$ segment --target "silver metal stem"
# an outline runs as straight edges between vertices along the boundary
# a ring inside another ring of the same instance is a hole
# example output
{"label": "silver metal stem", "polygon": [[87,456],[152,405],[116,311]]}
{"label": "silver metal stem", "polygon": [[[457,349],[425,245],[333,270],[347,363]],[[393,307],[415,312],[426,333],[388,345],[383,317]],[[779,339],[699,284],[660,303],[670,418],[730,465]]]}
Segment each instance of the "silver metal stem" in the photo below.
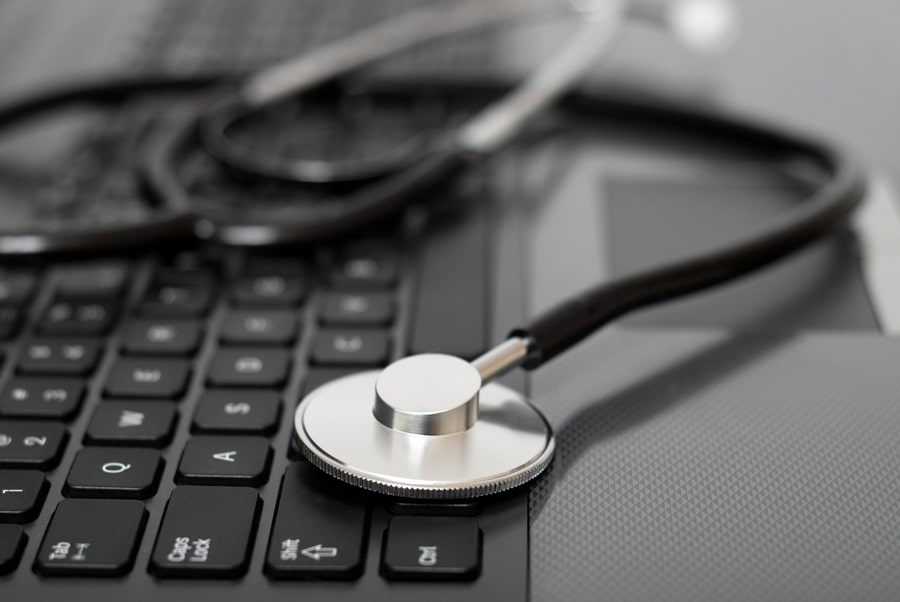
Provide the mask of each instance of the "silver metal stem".
{"label": "silver metal stem", "polygon": [[507,340],[486,352],[471,362],[472,366],[479,372],[483,384],[521,364],[528,356],[531,346],[529,339],[514,337]]}
{"label": "silver metal stem", "polygon": [[466,152],[476,154],[490,154],[502,147],[512,138],[536,115],[552,104],[564,93],[573,88],[586,72],[602,58],[607,57],[626,17],[627,0],[608,0],[593,3],[590,10],[579,15],[586,20],[576,35],[511,93],[479,114],[461,128],[456,138],[457,147]]}

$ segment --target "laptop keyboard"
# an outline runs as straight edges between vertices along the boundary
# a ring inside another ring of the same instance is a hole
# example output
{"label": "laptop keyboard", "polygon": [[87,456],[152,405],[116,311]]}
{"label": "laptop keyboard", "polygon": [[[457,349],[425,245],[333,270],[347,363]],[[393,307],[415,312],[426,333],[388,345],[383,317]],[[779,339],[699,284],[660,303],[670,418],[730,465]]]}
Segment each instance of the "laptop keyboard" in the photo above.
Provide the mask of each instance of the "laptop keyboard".
{"label": "laptop keyboard", "polygon": [[[293,436],[293,411],[303,395],[330,380],[362,370],[376,369],[405,354],[437,350],[470,358],[488,346],[488,212],[481,197],[469,207],[459,199],[437,219],[409,219],[395,230],[377,229],[342,243],[272,252],[177,244],[135,255],[11,263],[0,268],[0,585],[8,599],[196,600],[200,594],[222,602],[247,599],[414,600],[524,598],[527,586],[527,494],[523,491],[473,503],[421,503],[368,494],[327,477],[302,458]],[[367,10],[297,11],[298,3],[269,0],[247,14],[247,2],[167,2],[150,29],[135,69],[181,71],[256,66],[309,47],[367,23],[409,6],[366,3]],[[137,219],[146,211],[132,173],[136,139],[162,105],[118,109],[90,132],[80,152],[37,194],[36,213],[45,224],[74,220]],[[234,180],[202,160],[191,185],[199,198],[240,205],[247,197],[277,203],[308,202],[309,191]],[[459,65],[458,58],[445,54],[442,64]],[[226,48],[243,48],[240,57],[224,53]]]}
{"label": "laptop keyboard", "polygon": [[[339,376],[379,367],[408,351],[411,331],[421,299],[427,303],[426,316],[439,310],[421,275],[446,259],[426,241],[413,242],[402,237],[363,239],[299,254],[263,255],[228,249],[187,250],[164,256],[103,258],[25,268],[8,266],[0,274],[0,297],[6,314],[0,414],[0,566],[7,579],[30,572],[41,577],[114,577],[146,572],[156,583],[177,578],[241,580],[256,566],[268,581],[355,581],[372,571],[382,583],[473,583],[508,580],[506,571],[487,578],[483,561],[485,548],[494,545],[491,525],[482,516],[512,515],[525,534],[524,496],[520,491],[497,502],[421,504],[369,495],[331,480],[302,459],[292,436],[292,413],[303,393]],[[476,315],[483,313],[484,294],[474,294],[469,304]],[[372,528],[375,512],[381,514],[381,527]],[[438,347],[454,346],[445,335]]]}

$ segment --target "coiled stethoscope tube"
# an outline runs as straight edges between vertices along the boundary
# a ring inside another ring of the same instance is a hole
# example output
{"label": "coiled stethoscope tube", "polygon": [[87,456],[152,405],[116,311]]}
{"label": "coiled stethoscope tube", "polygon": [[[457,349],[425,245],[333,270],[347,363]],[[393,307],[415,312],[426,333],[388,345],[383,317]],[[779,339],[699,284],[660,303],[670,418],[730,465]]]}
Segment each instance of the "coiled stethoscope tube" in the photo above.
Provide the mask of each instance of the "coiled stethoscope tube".
{"label": "coiled stethoscope tube", "polygon": [[[348,195],[338,208],[325,207],[301,218],[246,221],[218,213],[198,215],[177,174],[176,162],[202,137],[220,160],[254,173],[254,163],[216,132],[227,133],[228,124],[293,94],[309,91],[348,71],[446,30],[446,34],[522,14],[519,0],[479,0],[476,4],[490,7],[489,17],[459,8],[460,22],[439,26],[443,13],[415,13],[396,22],[420,33],[392,38],[389,27],[362,33],[347,45],[328,48],[314,61],[299,59],[236,82],[212,77],[121,80],[71,86],[0,105],[0,129],[72,104],[117,102],[132,96],[222,86],[218,102],[179,126],[142,166],[140,176],[159,211],[146,223],[49,233],[0,233],[0,254],[28,254],[57,251],[113,251],[192,233],[225,243],[253,246],[321,240],[343,235],[395,213],[508,143],[539,112],[557,100],[561,110],[586,120],[612,115],[623,121],[675,125],[696,134],[726,140],[792,163],[803,161],[819,175],[813,194],[774,225],[709,253],[594,286],[512,331],[508,339],[472,362],[437,354],[403,358],[380,373],[370,372],[339,379],[312,392],[297,408],[294,426],[303,451],[314,464],[343,480],[377,492],[421,498],[456,498],[490,494],[515,487],[537,476],[550,463],[555,445],[550,428],[538,411],[516,392],[489,381],[516,365],[532,371],[626,312],[728,281],[774,262],[844,224],[865,193],[864,177],[855,162],[836,146],[800,134],[703,108],[690,108],[643,99],[602,94],[589,89],[569,90],[595,58],[604,54],[627,13],[626,1],[591,3],[601,7],[570,44],[511,93],[504,85],[484,86],[482,91],[507,95],[391,175],[376,178]],[[319,180],[355,170],[337,165],[330,176],[322,165],[300,168]],[[269,175],[283,179],[297,179],[296,165],[281,165]],[[368,165],[357,173],[371,179],[385,168]],[[384,46],[372,53],[372,41]]]}

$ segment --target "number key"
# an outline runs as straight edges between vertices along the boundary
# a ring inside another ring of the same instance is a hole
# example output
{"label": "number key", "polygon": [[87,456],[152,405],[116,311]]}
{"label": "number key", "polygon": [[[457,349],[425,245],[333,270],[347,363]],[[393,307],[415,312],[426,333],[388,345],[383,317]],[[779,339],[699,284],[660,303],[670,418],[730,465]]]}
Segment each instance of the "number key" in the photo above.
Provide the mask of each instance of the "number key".
{"label": "number key", "polygon": [[97,364],[100,348],[98,342],[84,339],[67,339],[35,338],[25,349],[18,367],[19,372],[28,374],[65,375],[82,375],[91,372]]}
{"label": "number key", "polygon": [[0,467],[48,469],[54,466],[58,463],[69,434],[63,425],[50,422],[30,422],[22,421],[8,422],[0,421]]}
{"label": "number key", "polygon": [[42,472],[34,470],[0,470],[0,522],[8,522],[23,523],[33,521],[39,511],[47,490],[47,483]]}
{"label": "number key", "polygon": [[106,388],[107,396],[114,397],[175,398],[180,396],[186,387],[190,372],[190,364],[185,360],[163,359],[124,358],[118,360],[111,372]]}
{"label": "number key", "polygon": [[22,417],[67,419],[73,416],[79,409],[86,385],[81,380],[68,378],[54,378],[18,377],[11,380],[0,396],[0,415]]}

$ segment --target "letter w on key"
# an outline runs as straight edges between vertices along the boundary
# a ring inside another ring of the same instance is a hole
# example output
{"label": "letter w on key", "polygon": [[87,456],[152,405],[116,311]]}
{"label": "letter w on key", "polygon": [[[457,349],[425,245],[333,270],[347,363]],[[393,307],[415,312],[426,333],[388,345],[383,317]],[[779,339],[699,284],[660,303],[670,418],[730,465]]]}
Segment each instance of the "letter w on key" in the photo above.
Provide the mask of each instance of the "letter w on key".
{"label": "letter w on key", "polygon": [[120,415],[118,423],[118,427],[122,428],[129,427],[137,427],[142,426],[145,418],[145,413],[140,412],[125,410]]}

